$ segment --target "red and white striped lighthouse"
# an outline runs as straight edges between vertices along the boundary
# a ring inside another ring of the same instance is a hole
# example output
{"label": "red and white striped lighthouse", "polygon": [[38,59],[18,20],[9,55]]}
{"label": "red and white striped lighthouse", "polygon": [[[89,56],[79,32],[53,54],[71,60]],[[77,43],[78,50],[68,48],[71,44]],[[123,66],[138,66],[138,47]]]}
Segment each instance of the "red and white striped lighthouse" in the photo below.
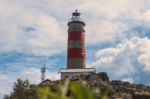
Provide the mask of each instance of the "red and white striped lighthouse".
{"label": "red and white striped lighthouse", "polygon": [[81,75],[88,75],[90,73],[95,73],[95,69],[93,68],[86,68],[86,61],[85,57],[86,59],[85,50],[85,28],[84,30],[85,25],[84,21],[80,18],[80,13],[76,10],[73,14],[72,12],[72,17],[68,23],[68,40],[67,57],[67,68],[61,68],[59,72],[61,73],[61,79],[69,78],[73,78]]}
{"label": "red and white striped lighthouse", "polygon": [[80,17],[80,13],[76,11],[77,12],[72,13],[72,17],[68,23],[68,43],[67,58],[67,68],[70,69],[85,68],[85,63],[86,65],[85,60],[85,32],[84,28],[85,24]]}

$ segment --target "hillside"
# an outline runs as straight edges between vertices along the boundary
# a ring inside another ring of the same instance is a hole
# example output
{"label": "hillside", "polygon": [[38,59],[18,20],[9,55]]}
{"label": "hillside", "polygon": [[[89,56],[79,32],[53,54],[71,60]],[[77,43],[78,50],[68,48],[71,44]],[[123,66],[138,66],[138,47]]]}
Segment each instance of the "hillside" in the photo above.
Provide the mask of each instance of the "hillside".
{"label": "hillside", "polygon": [[[74,78],[70,80],[58,80],[54,81],[48,80],[48,79],[44,81],[37,85],[33,85],[33,84],[28,85],[23,82],[22,83],[22,84],[27,85],[27,86],[21,89],[17,88],[10,95],[6,96],[5,97],[4,99],[46,99],[44,98],[50,99],[83,99],[83,97],[87,99],[150,99],[150,86],[146,86],[142,84],[134,84],[117,80],[109,81],[109,78],[106,72],[100,72],[102,73],[93,74],[95,73],[86,76],[84,75]],[[15,93],[16,90],[19,90],[18,93]],[[20,84],[18,83],[16,83],[15,85]],[[62,98],[60,97],[63,95],[64,95]],[[21,81],[19,81],[20,83],[21,84]],[[45,96],[42,98],[41,97]]]}

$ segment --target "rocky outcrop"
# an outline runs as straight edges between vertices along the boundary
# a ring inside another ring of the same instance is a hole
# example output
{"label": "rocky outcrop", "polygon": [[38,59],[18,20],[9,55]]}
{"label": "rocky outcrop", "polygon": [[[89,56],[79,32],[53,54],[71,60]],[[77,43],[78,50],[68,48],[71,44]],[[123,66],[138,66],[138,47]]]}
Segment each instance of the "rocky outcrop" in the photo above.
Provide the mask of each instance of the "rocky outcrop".
{"label": "rocky outcrop", "polygon": [[[124,82],[120,80],[115,80],[109,81],[109,78],[106,72],[102,72],[98,73],[94,73],[87,75],[80,75],[80,76],[70,80],[73,81],[77,81],[82,80],[86,81],[89,88],[96,90],[98,90],[97,93],[98,96],[102,94],[107,90],[108,92],[109,99],[150,99],[150,86],[146,86],[142,84],[135,84],[128,82]],[[58,82],[59,84],[64,82],[64,80],[61,80],[55,81],[46,80],[44,81],[40,84],[38,85],[43,86],[49,86],[49,90],[55,91],[57,88],[56,84],[57,86]]]}
{"label": "rocky outcrop", "polygon": [[109,81],[109,78],[106,72],[102,72],[95,74],[91,74],[84,77],[80,77],[87,81],[90,87],[93,88],[98,87],[101,91],[102,93],[107,88],[109,87],[111,91],[110,95],[110,99],[150,99],[150,86],[146,86],[142,84],[135,84],[128,82],[124,82],[120,80],[115,80]]}
{"label": "rocky outcrop", "polygon": [[116,93],[117,92],[121,92],[132,93],[130,94],[136,93],[145,92],[150,93],[150,89],[149,86],[145,86],[142,84],[133,84],[128,82],[124,82],[117,80],[112,80],[114,81],[110,81],[111,86],[112,86]]}

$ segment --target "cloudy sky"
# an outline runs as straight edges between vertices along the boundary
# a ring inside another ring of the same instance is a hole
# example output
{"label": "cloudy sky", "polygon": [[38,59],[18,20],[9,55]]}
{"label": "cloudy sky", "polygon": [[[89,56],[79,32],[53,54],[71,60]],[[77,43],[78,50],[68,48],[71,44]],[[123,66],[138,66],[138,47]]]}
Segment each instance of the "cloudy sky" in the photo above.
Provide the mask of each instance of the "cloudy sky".
{"label": "cloudy sky", "polygon": [[86,40],[87,66],[96,68],[97,72],[101,72],[106,71],[111,79],[115,79],[150,85],[150,77],[149,79],[150,71],[150,0],[60,0],[0,0],[0,99],[1,99],[3,95],[10,92],[13,84],[17,78],[25,79],[29,79],[31,83],[40,83],[40,68],[44,65],[46,59],[47,69],[46,74],[47,78],[52,80],[60,78],[58,72],[60,67],[66,67],[66,63],[67,29],[67,23],[73,11],[77,9],[82,13],[82,17],[86,23]]}

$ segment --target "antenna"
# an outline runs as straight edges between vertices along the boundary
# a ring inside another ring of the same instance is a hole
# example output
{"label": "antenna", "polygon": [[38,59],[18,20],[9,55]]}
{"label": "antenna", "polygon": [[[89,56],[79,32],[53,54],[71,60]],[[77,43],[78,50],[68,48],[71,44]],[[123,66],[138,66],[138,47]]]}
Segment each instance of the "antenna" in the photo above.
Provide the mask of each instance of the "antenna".
{"label": "antenna", "polygon": [[41,67],[41,81],[44,81],[45,79],[46,66],[46,56],[45,58],[45,62],[43,67]]}

